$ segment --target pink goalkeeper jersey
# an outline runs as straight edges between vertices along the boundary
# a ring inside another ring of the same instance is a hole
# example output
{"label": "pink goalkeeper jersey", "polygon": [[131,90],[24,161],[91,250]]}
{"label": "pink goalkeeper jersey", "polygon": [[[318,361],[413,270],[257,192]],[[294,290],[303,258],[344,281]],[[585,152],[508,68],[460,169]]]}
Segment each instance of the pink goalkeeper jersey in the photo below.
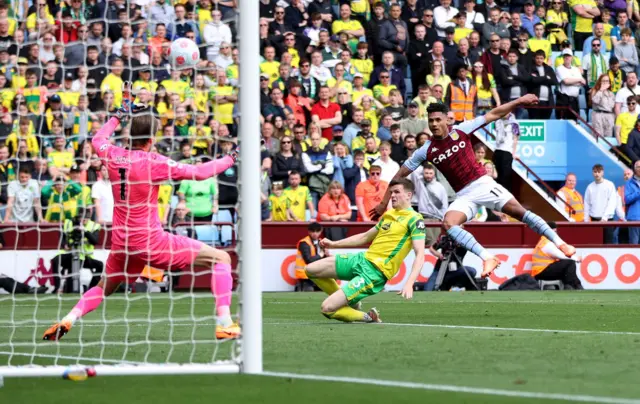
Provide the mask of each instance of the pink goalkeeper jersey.
{"label": "pink goalkeeper jersey", "polygon": [[109,177],[111,181],[114,200],[113,227],[111,241],[113,247],[128,247],[127,251],[133,252],[147,248],[154,237],[161,236],[164,232],[158,216],[158,194],[159,186],[168,180],[202,180],[212,177],[234,165],[234,159],[229,156],[197,166],[177,163],[163,156],[138,150],[130,150],[115,146],[110,143],[109,138],[119,123],[118,118],[113,117],[100,129],[91,142],[97,154],[107,166]]}

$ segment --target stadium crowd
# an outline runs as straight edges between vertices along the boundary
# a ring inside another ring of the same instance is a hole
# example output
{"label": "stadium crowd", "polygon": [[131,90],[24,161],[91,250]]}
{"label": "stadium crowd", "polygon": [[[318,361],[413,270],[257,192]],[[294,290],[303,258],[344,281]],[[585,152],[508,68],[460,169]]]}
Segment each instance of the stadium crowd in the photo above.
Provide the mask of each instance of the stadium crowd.
{"label": "stadium crowd", "polygon": [[[274,221],[334,221],[369,220],[369,210],[379,202],[390,179],[410,155],[430,137],[426,109],[432,102],[448,105],[451,125],[483,114],[493,107],[530,92],[538,96],[543,109],[520,110],[497,125],[506,134],[492,161],[486,160],[484,147],[478,146],[475,154],[490,174],[509,187],[510,165],[518,133],[517,119],[575,118],[565,107],[589,113],[597,133],[614,138],[632,161],[640,159],[638,59],[640,11],[637,0],[515,0],[511,1],[441,0],[255,0],[260,8],[260,79],[263,219]],[[237,0],[108,0],[0,1],[0,147],[0,208],[5,222],[57,221],[74,216],[79,205],[85,207],[99,224],[110,223],[113,204],[109,183],[89,139],[123,103],[123,84],[131,81],[136,103],[151,105],[161,123],[154,150],[179,162],[196,164],[231,151],[237,143],[239,69],[236,16]],[[163,224],[190,219],[204,222],[234,216],[238,195],[236,166],[214,180],[162,185],[159,196],[159,215]],[[456,194],[433,166],[427,165],[410,176],[418,188],[414,203],[426,219],[439,220]],[[195,70],[171,70],[167,57],[172,39],[188,37],[200,46],[201,61]],[[128,127],[118,128],[115,143],[128,145]],[[508,220],[503,216],[482,210],[477,220]]]}

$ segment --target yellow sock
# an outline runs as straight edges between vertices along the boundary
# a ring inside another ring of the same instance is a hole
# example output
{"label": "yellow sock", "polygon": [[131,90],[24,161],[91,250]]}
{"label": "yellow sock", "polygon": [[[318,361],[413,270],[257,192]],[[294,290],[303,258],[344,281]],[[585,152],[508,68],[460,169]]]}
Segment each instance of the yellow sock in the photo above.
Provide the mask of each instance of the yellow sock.
{"label": "yellow sock", "polygon": [[323,291],[328,295],[331,295],[340,289],[340,288],[335,279],[331,278],[316,278],[308,277],[313,282]]}
{"label": "yellow sock", "polygon": [[347,306],[348,307],[343,307],[339,309],[335,312],[329,313],[323,313],[324,316],[331,319],[334,319],[345,322],[360,322],[365,320],[367,314],[361,311],[359,311]]}

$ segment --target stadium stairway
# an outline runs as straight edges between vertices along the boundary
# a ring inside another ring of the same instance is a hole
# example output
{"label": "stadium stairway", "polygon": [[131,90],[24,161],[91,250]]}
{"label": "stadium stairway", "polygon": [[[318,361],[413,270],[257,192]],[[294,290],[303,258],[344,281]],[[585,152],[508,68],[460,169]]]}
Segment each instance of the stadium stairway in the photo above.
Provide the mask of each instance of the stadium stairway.
{"label": "stadium stairway", "polygon": [[[605,171],[605,177],[613,182],[617,186],[622,185],[622,176],[625,166],[610,152],[607,144],[599,144],[593,135],[581,125],[571,120],[550,120],[546,121],[520,120],[521,134],[518,150],[519,159],[514,161],[513,192],[517,199],[526,207],[532,209],[548,220],[566,220],[566,213],[555,201],[555,191],[546,182],[564,181],[567,173],[571,172],[577,175],[577,190],[583,194],[588,184],[593,181],[592,168],[594,164],[603,164]],[[478,140],[487,146],[487,160],[492,158],[494,147],[493,125],[477,133]]]}

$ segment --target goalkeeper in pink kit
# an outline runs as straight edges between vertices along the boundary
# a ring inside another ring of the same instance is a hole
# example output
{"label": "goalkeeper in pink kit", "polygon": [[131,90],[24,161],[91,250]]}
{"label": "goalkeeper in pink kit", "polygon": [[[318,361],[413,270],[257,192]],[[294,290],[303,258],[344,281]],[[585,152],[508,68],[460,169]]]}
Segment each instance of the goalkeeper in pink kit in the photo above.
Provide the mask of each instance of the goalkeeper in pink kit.
{"label": "goalkeeper in pink kit", "polygon": [[56,340],[68,333],[75,321],[96,309],[104,298],[112,294],[122,282],[131,282],[136,280],[146,265],[167,270],[190,268],[213,268],[211,289],[214,294],[217,314],[216,337],[220,339],[238,338],[241,328],[231,319],[230,310],[232,287],[231,262],[229,254],[193,239],[168,233],[163,230],[157,211],[157,205],[159,185],[168,180],[204,180],[224,171],[235,164],[237,156],[233,154],[199,166],[180,164],[150,151],[157,128],[157,122],[149,110],[134,117],[131,122],[131,150],[112,145],[108,139],[128,111],[122,109],[101,128],[92,141],[97,154],[107,166],[114,199],[114,208],[111,250],[106,264],[105,275],[97,286],[87,291],[68,315],[45,332],[43,340]]}

